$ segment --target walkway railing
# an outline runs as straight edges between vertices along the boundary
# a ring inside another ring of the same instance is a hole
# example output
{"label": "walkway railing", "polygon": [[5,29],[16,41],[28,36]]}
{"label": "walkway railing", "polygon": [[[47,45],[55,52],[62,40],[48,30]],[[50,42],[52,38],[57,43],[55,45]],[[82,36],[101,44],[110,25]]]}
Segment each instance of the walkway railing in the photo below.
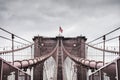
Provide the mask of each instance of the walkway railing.
{"label": "walkway railing", "polygon": [[24,72],[18,68],[13,66],[2,59],[0,57],[0,80],[31,80],[31,76]]}
{"label": "walkway railing", "polygon": [[[89,77],[89,80],[119,80],[120,78],[120,57],[118,58],[112,62],[107,65],[104,66],[99,69],[91,74]],[[106,74],[106,70],[110,71],[109,72],[109,73]],[[113,66],[114,68],[112,68]],[[114,67],[114,66],[115,66],[116,67]]]}

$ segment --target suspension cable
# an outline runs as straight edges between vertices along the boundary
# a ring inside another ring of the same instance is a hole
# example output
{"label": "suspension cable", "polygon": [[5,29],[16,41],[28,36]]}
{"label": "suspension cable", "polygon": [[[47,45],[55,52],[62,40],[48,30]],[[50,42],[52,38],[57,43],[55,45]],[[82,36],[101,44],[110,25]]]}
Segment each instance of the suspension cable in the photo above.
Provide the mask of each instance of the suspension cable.
{"label": "suspension cable", "polygon": [[[113,40],[117,38],[119,38],[119,36],[118,36],[111,38],[107,40],[104,41],[107,42]],[[95,44],[93,44],[93,46],[103,43],[103,41],[99,42]]]}
{"label": "suspension cable", "polygon": [[[44,61],[46,60],[54,54],[57,49],[59,45],[59,44],[58,40],[57,43],[53,50],[47,54],[43,55],[39,57],[33,58],[35,59],[30,59],[26,60],[27,59],[20,61],[14,61],[14,66],[15,66],[19,68],[24,68],[34,66],[34,65]],[[21,63],[25,61],[26,61],[27,61],[27,64],[23,64]],[[30,61],[31,60],[34,62],[32,64]],[[18,63],[19,63],[23,65],[18,65]],[[12,62],[11,63],[12,65]]]}
{"label": "suspension cable", "polygon": [[[12,41],[12,40],[6,37],[2,36],[0,36],[0,38],[6,39],[7,40]],[[21,42],[17,41],[14,40],[14,42],[25,45],[27,45]]]}
{"label": "suspension cable", "polygon": [[[30,44],[30,45],[20,48],[14,49],[13,52],[19,51],[27,48],[32,46],[33,45],[35,44]],[[3,54],[7,53],[11,53],[13,51],[11,50],[8,50],[4,51],[0,51],[0,54],[2,54],[5,53]]]}
{"label": "suspension cable", "polygon": [[12,35],[13,35],[18,38],[30,43],[33,43],[29,41],[16,35],[0,27],[0,30],[4,31]]}
{"label": "suspension cable", "polygon": [[88,43],[88,44],[93,42],[103,37],[104,36],[108,35],[120,29],[120,27],[117,28],[105,34],[104,35],[97,38],[89,42]]}
{"label": "suspension cable", "polygon": [[[77,57],[77,56],[75,56],[69,53],[68,51],[65,49],[64,45],[62,44],[63,51],[66,53],[67,56],[75,62],[82,64],[82,65],[86,65],[85,63],[82,62],[82,59],[85,62],[85,61],[88,61],[91,62],[91,60],[88,60],[88,59],[84,59],[85,58]],[[86,66],[91,67],[92,69],[93,67],[92,68],[90,64]],[[96,63],[97,61],[94,61]],[[95,64],[96,65],[96,64]],[[95,68],[95,67],[94,68]]]}
{"label": "suspension cable", "polygon": [[106,52],[115,53],[119,54],[119,51],[107,50],[102,49],[97,47],[95,47],[86,43],[86,45],[92,48],[102,51],[104,50]]}

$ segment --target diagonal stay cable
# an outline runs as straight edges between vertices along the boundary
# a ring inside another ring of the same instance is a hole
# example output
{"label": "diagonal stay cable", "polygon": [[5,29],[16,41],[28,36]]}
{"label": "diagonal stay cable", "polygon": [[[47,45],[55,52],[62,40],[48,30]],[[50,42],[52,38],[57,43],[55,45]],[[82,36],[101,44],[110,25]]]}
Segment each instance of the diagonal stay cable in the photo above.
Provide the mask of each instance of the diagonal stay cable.
{"label": "diagonal stay cable", "polygon": [[31,44],[21,48],[14,49],[13,51],[11,50],[0,51],[0,54],[3,54],[10,53],[18,51],[31,47],[33,45],[35,45],[33,44],[35,43]]}
{"label": "diagonal stay cable", "polygon": [[101,48],[96,47],[86,43],[85,45],[86,45],[97,50],[108,52],[112,53],[116,53],[119,54],[119,51],[107,50],[105,48],[105,50]]}
{"label": "diagonal stay cable", "polygon": [[0,27],[1,30],[6,32],[12,35],[14,35],[14,36],[27,42],[31,43],[33,43],[29,41],[16,35]]}
{"label": "diagonal stay cable", "polygon": [[93,42],[103,37],[104,36],[108,35],[120,29],[120,27],[117,28],[105,34],[104,35],[97,38],[89,42],[88,43],[88,44]]}
{"label": "diagonal stay cable", "polygon": [[[12,40],[6,37],[2,36],[0,36],[0,38],[6,39],[7,40],[12,41]],[[21,42],[17,41],[14,40],[14,42],[25,45],[27,45]]]}
{"label": "diagonal stay cable", "polygon": [[[107,40],[104,41],[107,42],[113,40],[117,38],[119,38],[119,36],[118,36],[111,38]],[[95,44],[93,44],[93,46],[103,43],[103,41],[99,42]]]}

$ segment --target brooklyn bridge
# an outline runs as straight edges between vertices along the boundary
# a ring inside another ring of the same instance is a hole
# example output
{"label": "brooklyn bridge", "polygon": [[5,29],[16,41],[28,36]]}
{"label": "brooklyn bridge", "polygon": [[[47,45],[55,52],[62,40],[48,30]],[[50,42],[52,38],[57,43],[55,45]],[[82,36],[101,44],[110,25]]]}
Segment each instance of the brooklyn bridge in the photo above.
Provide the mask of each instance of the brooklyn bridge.
{"label": "brooklyn bridge", "polygon": [[[120,35],[116,36],[113,36],[110,38],[107,37],[111,34],[112,34],[120,29],[120,27],[117,28],[99,37],[90,41],[91,42],[87,42],[87,38],[84,36],[69,37],[65,37],[61,35],[54,37],[34,36],[33,38],[33,42],[28,41],[28,40],[18,36],[17,35],[2,28],[0,28],[0,30],[8,34],[11,38],[8,38],[1,34],[0,35],[0,41],[2,41],[6,43],[10,43],[12,45],[9,47],[0,47],[0,80],[120,80],[120,56],[119,58],[120,52]],[[22,40],[27,42],[27,44],[21,42]],[[17,38],[21,39],[18,41],[14,40]],[[19,45],[21,46],[16,46]]]}

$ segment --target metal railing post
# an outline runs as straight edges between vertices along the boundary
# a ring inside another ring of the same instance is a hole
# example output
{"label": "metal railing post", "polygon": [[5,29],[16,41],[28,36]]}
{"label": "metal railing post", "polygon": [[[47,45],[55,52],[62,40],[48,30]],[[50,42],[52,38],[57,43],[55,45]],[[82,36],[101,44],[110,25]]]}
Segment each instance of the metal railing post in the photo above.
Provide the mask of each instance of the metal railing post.
{"label": "metal railing post", "polygon": [[103,66],[105,63],[105,44],[106,36],[104,34],[103,39]]}
{"label": "metal railing post", "polygon": [[10,35],[12,36],[12,60],[14,66],[14,34]]}
{"label": "metal railing post", "polygon": [[120,35],[119,37],[119,57],[120,55]]}

